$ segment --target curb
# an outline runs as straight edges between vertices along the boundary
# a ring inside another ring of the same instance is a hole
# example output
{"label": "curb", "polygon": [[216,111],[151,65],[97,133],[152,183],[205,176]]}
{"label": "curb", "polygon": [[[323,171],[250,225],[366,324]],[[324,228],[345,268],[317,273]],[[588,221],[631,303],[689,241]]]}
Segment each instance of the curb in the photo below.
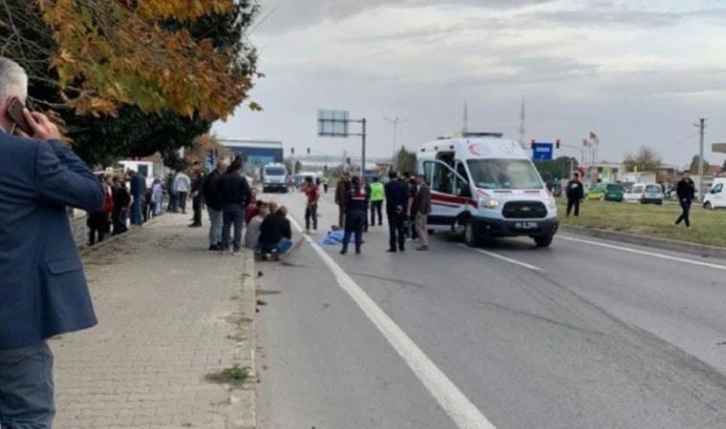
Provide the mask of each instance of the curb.
{"label": "curb", "polygon": [[726,248],[696,244],[692,243],[675,240],[656,238],[645,236],[606,230],[572,226],[560,225],[559,230],[573,234],[619,242],[646,246],[664,250],[674,251],[704,257],[709,257],[722,259],[726,259]]}
{"label": "curb", "polygon": [[257,425],[256,407],[257,387],[259,380],[256,362],[256,313],[257,307],[254,253],[248,249],[243,252],[244,258],[244,271],[241,277],[239,307],[242,322],[239,324],[237,348],[235,360],[241,363],[249,372],[249,378],[241,387],[230,390],[230,395],[229,399],[230,405],[227,417],[226,429],[255,429]]}
{"label": "curb", "polygon": [[146,228],[152,227],[157,222],[159,217],[164,215],[160,215],[149,220],[140,227],[132,226],[124,233],[116,235],[109,235],[102,241],[90,246],[85,242],[77,246],[79,253],[83,256],[96,251],[100,251],[121,239],[136,235],[141,232]]}

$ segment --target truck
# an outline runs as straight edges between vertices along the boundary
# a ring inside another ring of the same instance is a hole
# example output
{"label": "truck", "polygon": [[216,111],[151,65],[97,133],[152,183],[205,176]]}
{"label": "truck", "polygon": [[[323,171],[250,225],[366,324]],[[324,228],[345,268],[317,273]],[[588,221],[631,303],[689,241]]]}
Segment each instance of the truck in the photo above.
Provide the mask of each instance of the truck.
{"label": "truck", "polygon": [[530,154],[517,141],[503,138],[501,133],[462,133],[449,137],[445,137],[423,144],[417,155],[417,171],[425,177],[430,189],[432,210],[428,217],[427,227],[432,230],[460,232],[468,246],[476,246],[483,241],[501,237],[529,236],[538,247],[549,247],[559,227],[556,201],[546,186],[530,158]]}
{"label": "truck", "polygon": [[247,175],[257,179],[262,177],[262,168],[270,163],[283,164],[283,141],[257,140],[229,139],[220,139],[220,143],[224,146],[235,156],[242,156],[245,161],[244,163],[243,172]]}
{"label": "truck", "polygon": [[280,163],[270,163],[261,168],[262,175],[261,178],[262,181],[263,193],[268,193],[279,192],[284,193],[288,192],[287,183],[288,172],[284,164]]}

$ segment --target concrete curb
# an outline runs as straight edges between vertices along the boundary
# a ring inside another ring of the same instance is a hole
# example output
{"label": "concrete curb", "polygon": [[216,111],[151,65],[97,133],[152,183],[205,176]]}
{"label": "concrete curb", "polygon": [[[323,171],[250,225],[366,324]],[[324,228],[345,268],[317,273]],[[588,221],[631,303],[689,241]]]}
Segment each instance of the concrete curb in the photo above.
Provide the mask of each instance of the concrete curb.
{"label": "concrete curb", "polygon": [[726,259],[726,248],[696,244],[692,243],[674,240],[664,239],[606,230],[560,225],[559,230],[565,232],[577,235],[603,239],[611,241],[621,242],[646,246],[664,250],[675,251],[705,257],[709,257],[722,259]]}
{"label": "concrete curb", "polygon": [[240,318],[237,341],[237,350],[235,359],[240,365],[248,370],[249,376],[247,380],[241,387],[235,388],[230,391],[230,406],[227,418],[226,429],[255,429],[257,425],[256,407],[257,387],[259,380],[256,362],[256,314],[257,306],[254,253],[248,249],[243,252],[244,268],[240,285],[239,306]]}

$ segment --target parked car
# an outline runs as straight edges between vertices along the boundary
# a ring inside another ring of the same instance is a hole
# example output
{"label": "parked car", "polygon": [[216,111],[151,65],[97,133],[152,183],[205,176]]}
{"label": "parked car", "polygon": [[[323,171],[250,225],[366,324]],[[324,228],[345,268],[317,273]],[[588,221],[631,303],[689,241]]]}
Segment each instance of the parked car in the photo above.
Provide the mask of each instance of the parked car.
{"label": "parked car", "polygon": [[632,186],[631,191],[624,194],[624,200],[627,202],[634,202],[644,204],[652,204],[661,205],[663,204],[664,196],[661,185],[654,183],[637,183]]}
{"label": "parked car", "polygon": [[587,192],[586,197],[589,200],[595,200],[612,201],[619,202],[623,201],[623,190],[621,185],[613,183],[600,183],[591,189]]}

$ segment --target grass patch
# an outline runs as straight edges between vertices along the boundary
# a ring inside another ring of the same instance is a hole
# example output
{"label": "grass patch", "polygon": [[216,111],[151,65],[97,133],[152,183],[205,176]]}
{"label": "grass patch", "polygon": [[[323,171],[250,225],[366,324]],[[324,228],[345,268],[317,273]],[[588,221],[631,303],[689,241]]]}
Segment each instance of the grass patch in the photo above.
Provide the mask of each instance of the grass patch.
{"label": "grass patch", "polygon": [[673,224],[680,214],[680,205],[671,203],[666,203],[662,206],[600,201],[587,201],[580,206],[580,218],[571,217],[566,219],[566,202],[561,198],[558,203],[561,224],[565,225],[630,233],[657,238],[669,239],[720,247],[726,247],[726,212],[722,211],[704,210],[698,203],[694,203],[691,212],[691,227],[687,228],[682,224],[678,226]]}
{"label": "grass patch", "polygon": [[235,386],[243,384],[249,376],[249,370],[246,368],[242,368],[236,364],[233,367],[210,373],[205,376],[208,381],[219,384],[229,384]]}

